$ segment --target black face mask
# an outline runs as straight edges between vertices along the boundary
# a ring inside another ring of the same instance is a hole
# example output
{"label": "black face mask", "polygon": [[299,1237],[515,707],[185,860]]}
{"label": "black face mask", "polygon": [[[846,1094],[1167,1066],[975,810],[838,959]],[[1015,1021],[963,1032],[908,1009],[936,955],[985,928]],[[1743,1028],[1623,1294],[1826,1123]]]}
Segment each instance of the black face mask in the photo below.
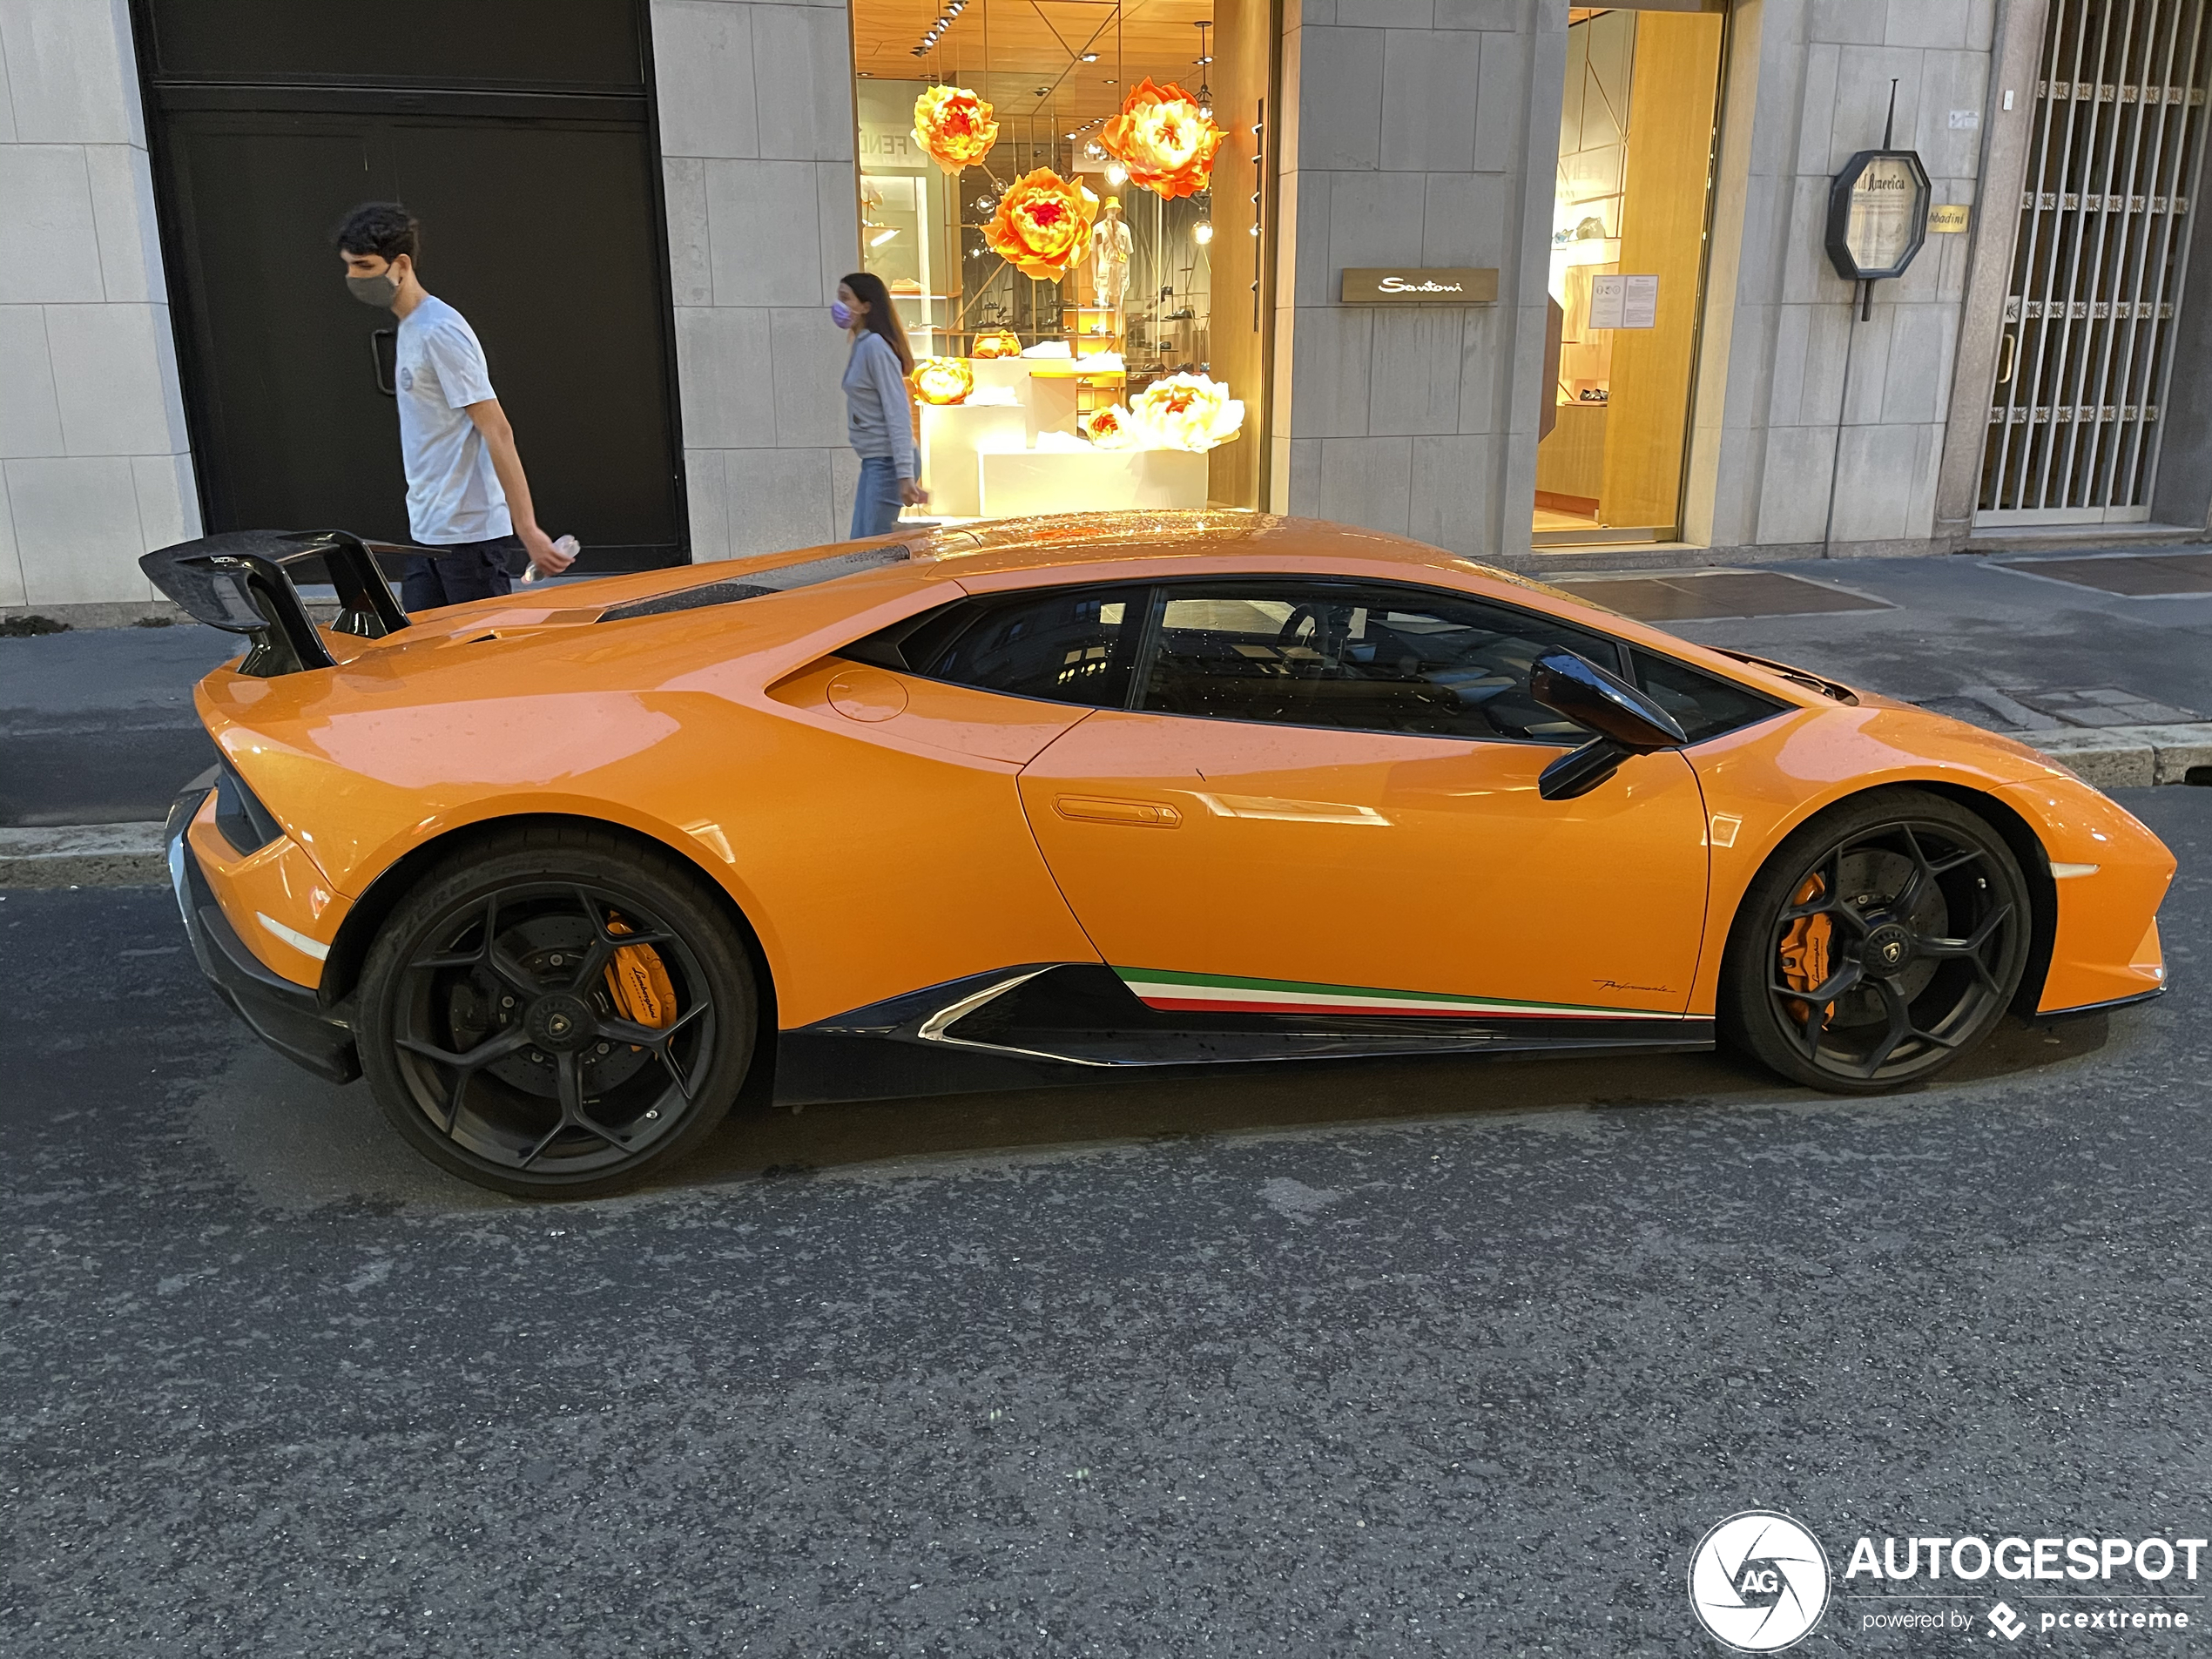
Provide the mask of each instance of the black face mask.
{"label": "black face mask", "polygon": [[345,280],[348,292],[361,302],[378,308],[389,309],[397,295],[400,287],[395,273],[388,272],[371,276],[347,276]]}

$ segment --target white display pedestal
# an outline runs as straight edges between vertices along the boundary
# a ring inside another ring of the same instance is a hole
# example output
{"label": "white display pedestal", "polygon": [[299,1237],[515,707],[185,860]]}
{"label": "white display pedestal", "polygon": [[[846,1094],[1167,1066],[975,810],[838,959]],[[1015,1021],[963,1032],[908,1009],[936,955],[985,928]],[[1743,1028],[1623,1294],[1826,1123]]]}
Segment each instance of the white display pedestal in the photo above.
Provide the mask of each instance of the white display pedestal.
{"label": "white display pedestal", "polygon": [[[976,454],[981,448],[1021,449],[1030,442],[1028,414],[1016,405],[921,405],[919,459],[921,485],[929,492],[928,509],[933,515],[965,518],[981,516]],[[986,361],[978,368],[996,367]]]}
{"label": "white display pedestal", "polygon": [[1069,360],[1062,358],[1027,359],[1008,358],[995,360],[970,360],[978,389],[1001,386],[1015,391],[1025,415],[1025,445],[1033,447],[1040,432],[1076,433],[1077,382],[1072,376]]}
{"label": "white display pedestal", "polygon": [[1032,372],[1025,401],[1030,415],[1030,440],[1033,444],[1039,433],[1055,432],[1076,435],[1077,428],[1079,381],[1062,361],[1047,372]]}
{"label": "white display pedestal", "polygon": [[1016,357],[994,359],[968,359],[978,390],[995,388],[1011,388],[1019,396],[1026,396],[1031,366],[1028,361]]}
{"label": "white display pedestal", "polygon": [[1206,454],[1180,450],[1114,450],[984,452],[978,456],[981,516],[995,518],[1072,512],[1130,509],[1203,509],[1206,506],[1209,468]]}

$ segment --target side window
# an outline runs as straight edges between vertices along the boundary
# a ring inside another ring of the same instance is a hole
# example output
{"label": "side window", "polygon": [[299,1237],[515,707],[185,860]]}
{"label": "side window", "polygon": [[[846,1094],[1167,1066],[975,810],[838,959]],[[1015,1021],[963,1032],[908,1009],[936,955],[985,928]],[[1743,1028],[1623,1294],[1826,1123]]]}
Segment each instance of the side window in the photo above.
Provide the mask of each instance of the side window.
{"label": "side window", "polygon": [[971,597],[895,625],[841,651],[847,658],[988,691],[1056,702],[1115,707],[1125,705],[1144,614],[1145,586],[1107,588],[1071,587]]}
{"label": "side window", "polygon": [[1612,671],[1622,661],[1617,644],[1608,637],[1535,616],[1425,589],[1293,579],[1239,579],[1215,584],[1177,584],[1162,590],[1157,646],[1146,670],[1142,706],[1151,711],[1248,721],[1454,737],[1579,744],[1590,734],[1534,702],[1527,691],[1531,664],[1545,651],[1564,646]]}
{"label": "side window", "polygon": [[1633,651],[1635,684],[1676,718],[1690,741],[1696,743],[1761,720],[1784,710],[1788,705],[1748,689],[1636,647]]}

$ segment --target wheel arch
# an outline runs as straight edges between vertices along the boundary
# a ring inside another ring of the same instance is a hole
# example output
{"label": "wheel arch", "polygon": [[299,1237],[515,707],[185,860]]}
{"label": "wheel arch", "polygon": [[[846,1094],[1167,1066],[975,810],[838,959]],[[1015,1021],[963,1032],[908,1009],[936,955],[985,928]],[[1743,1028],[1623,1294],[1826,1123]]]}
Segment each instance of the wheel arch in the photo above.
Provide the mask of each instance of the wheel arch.
{"label": "wheel arch", "polygon": [[[432,870],[469,846],[515,832],[583,830],[675,862],[697,874],[714,897],[722,914],[734,925],[752,966],[761,995],[759,1030],[768,1037],[777,1030],[774,977],[757,927],[724,883],[696,859],[669,842],[620,822],[575,813],[539,813],[489,817],[454,827],[412,848],[381,872],[347,914],[332,943],[317,995],[326,1008],[351,995],[374,941],[384,921]],[[759,1052],[772,1054],[773,1042],[763,1042]]]}
{"label": "wheel arch", "polygon": [[2058,898],[2047,850],[2030,822],[2007,802],[1988,792],[1952,782],[1930,780],[1913,786],[1950,799],[1981,818],[2004,840],[2013,854],[2027,886],[2033,907],[2028,954],[2012,1009],[2024,1017],[2033,1015],[2040,1001],[2052,959],[2057,928]]}
{"label": "wheel arch", "polygon": [[[2007,845],[2020,869],[2031,900],[2029,949],[2020,988],[2011,1006],[2014,1013],[2031,1017],[2038,1005],[2051,962],[2056,932],[2058,900],[2047,850],[2031,823],[2008,803],[1986,790],[1943,779],[1898,778],[1844,794],[1788,826],[1776,840],[1766,858],[1772,859],[1784,842],[1824,815],[1892,790],[1915,790],[1950,800],[1982,819]],[[1733,953],[1743,904],[1757,877],[1757,871],[1739,898],[1723,938],[1723,958]]]}

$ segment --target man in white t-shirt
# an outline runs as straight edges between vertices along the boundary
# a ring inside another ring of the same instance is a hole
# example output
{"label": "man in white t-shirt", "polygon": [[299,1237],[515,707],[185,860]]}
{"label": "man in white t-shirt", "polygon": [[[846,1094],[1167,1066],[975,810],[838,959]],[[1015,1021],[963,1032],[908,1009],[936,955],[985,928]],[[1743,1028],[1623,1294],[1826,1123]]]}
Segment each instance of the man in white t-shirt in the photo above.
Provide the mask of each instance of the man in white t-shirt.
{"label": "man in white t-shirt", "polygon": [[442,550],[442,556],[410,558],[402,585],[403,605],[411,613],[509,592],[522,554],[544,575],[558,574],[572,562],[539,527],[510,424],[495,397],[481,343],[462,314],[423,289],[415,270],[421,233],[417,221],[396,203],[370,203],[351,212],[334,238],[344,263],[347,286],[356,300],[392,312],[398,320],[395,376],[410,532],[416,545]]}

